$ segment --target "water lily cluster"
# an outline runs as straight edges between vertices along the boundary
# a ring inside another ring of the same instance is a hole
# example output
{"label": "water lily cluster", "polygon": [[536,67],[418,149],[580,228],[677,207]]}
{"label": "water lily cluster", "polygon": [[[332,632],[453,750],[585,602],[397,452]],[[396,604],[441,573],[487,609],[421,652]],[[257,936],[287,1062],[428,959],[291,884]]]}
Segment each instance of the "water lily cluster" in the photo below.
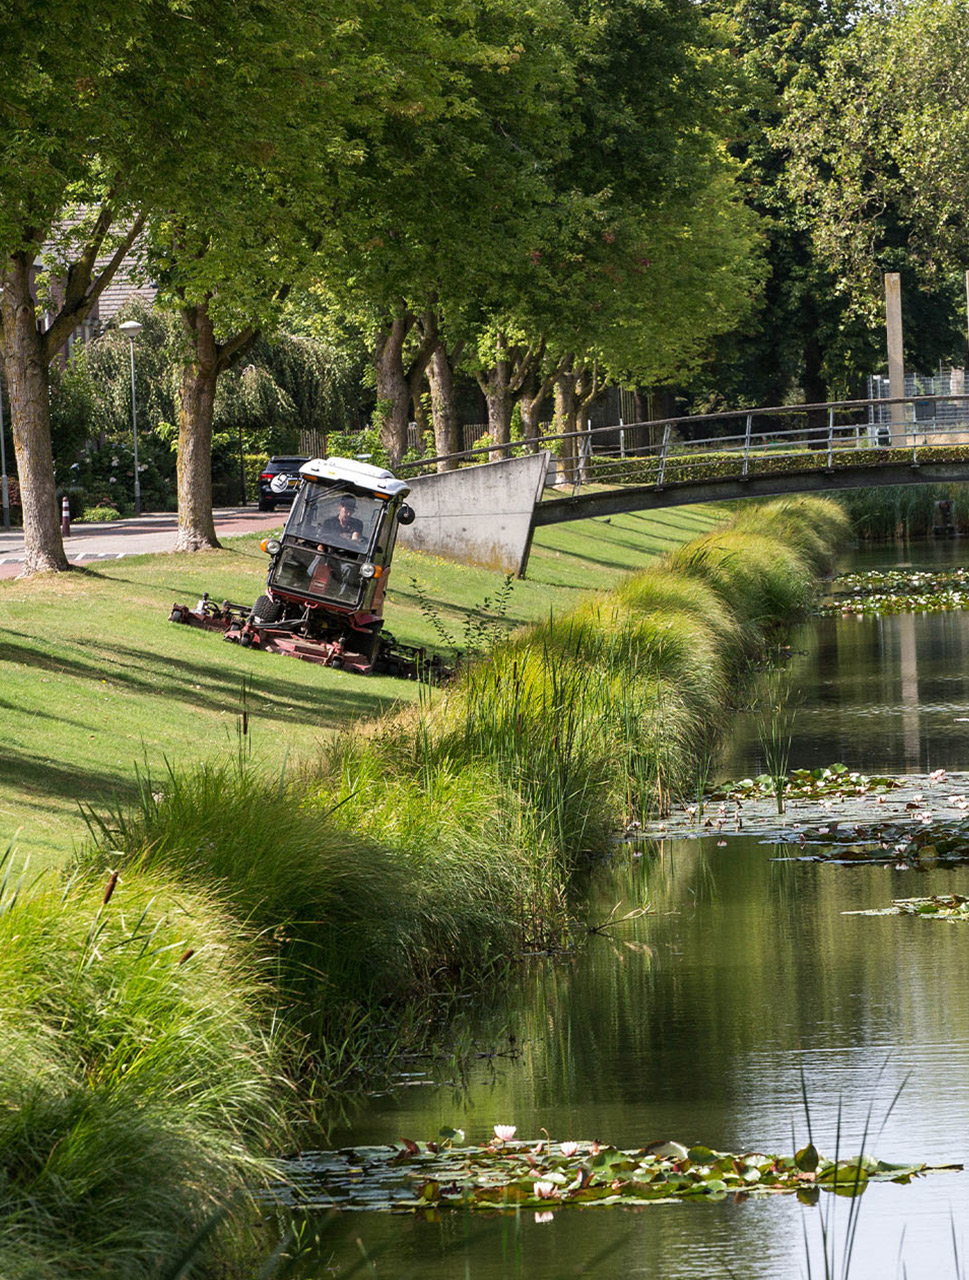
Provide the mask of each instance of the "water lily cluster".
{"label": "water lily cluster", "polygon": [[450,1208],[491,1211],[533,1209],[543,1215],[567,1205],[594,1206],[638,1205],[684,1199],[793,1193],[814,1203],[822,1190],[852,1196],[862,1193],[872,1181],[906,1183],[931,1169],[923,1163],[890,1163],[865,1154],[835,1159],[823,1157],[811,1143],[790,1154],[720,1152],[701,1144],[689,1146],[665,1139],[631,1151],[595,1141],[514,1140],[515,1127],[498,1125],[493,1140],[481,1146],[456,1146],[444,1130],[442,1140],[419,1143],[409,1139],[398,1145],[305,1153],[298,1164],[292,1185],[282,1195],[287,1204],[308,1208],[324,1204],[346,1210],[413,1212]]}
{"label": "water lily cluster", "polygon": [[830,593],[818,606],[818,612],[823,615],[866,616],[918,612],[939,612],[969,608],[969,569],[959,567],[942,571],[876,570],[840,575],[833,584]]}

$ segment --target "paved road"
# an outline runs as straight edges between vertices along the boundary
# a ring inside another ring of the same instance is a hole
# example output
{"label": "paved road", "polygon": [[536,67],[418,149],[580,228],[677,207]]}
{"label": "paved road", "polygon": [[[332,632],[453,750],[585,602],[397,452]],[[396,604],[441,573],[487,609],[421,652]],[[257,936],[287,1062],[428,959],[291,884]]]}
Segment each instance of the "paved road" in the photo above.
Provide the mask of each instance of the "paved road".
{"label": "paved road", "polygon": [[[118,559],[129,555],[172,551],[177,531],[177,516],[173,513],[149,513],[141,516],[102,524],[88,524],[72,523],[70,537],[64,539],[65,549],[70,563],[85,564],[104,559]],[[260,513],[254,507],[218,508],[214,514],[217,533],[220,537],[279,527],[286,518],[286,511]],[[23,562],[23,535],[21,530],[0,528],[0,578],[14,578],[20,573]]]}

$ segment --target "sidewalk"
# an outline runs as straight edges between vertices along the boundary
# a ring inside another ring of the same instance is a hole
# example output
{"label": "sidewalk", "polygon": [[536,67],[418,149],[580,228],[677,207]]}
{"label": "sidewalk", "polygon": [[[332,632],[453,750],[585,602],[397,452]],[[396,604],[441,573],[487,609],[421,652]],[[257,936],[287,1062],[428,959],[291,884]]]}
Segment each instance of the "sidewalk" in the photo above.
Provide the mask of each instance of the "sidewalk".
{"label": "sidewalk", "polygon": [[[98,524],[71,523],[71,536],[64,539],[65,550],[71,564],[83,564],[105,559],[119,559],[129,555],[170,552],[173,548],[177,531],[177,515],[173,513],[148,513],[141,516]],[[280,527],[287,517],[288,511],[260,512],[254,507],[217,508],[214,513],[216,531],[219,538]],[[22,530],[0,528],[0,578],[16,578],[24,559]]]}

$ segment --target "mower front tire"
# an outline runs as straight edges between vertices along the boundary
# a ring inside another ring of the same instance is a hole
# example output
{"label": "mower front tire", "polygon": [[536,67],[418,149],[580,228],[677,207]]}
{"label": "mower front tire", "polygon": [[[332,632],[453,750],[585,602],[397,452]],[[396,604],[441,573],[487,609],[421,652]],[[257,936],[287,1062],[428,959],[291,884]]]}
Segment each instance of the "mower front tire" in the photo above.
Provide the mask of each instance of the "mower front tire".
{"label": "mower front tire", "polygon": [[279,602],[271,600],[267,595],[261,595],[256,601],[250,613],[250,621],[256,623],[271,624],[279,621],[283,613],[283,605]]}

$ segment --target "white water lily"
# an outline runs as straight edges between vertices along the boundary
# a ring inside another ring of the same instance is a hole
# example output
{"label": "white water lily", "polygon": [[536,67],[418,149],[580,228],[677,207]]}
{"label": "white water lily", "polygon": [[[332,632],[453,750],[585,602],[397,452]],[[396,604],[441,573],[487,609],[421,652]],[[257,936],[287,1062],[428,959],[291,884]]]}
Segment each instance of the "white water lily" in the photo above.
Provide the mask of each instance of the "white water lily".
{"label": "white water lily", "polygon": [[495,1138],[500,1142],[507,1142],[514,1138],[517,1131],[517,1126],[505,1125],[494,1125],[494,1132]]}
{"label": "white water lily", "polygon": [[537,1181],[534,1185],[534,1191],[536,1196],[540,1199],[553,1199],[558,1193],[557,1189],[554,1183],[547,1181]]}
{"label": "white water lily", "polygon": [[565,1157],[569,1158],[575,1155],[578,1150],[578,1143],[572,1141],[562,1142],[560,1147],[561,1153]]}

